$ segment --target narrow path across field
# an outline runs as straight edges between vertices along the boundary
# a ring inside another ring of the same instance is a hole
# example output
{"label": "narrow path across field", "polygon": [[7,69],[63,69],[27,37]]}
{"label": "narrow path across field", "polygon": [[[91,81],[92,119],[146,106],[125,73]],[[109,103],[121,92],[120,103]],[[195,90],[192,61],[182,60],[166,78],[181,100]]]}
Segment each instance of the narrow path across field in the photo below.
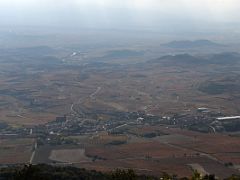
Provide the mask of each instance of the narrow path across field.
{"label": "narrow path across field", "polygon": [[34,147],[34,149],[31,156],[29,163],[32,164],[36,153],[37,146],[37,142],[35,142]]}

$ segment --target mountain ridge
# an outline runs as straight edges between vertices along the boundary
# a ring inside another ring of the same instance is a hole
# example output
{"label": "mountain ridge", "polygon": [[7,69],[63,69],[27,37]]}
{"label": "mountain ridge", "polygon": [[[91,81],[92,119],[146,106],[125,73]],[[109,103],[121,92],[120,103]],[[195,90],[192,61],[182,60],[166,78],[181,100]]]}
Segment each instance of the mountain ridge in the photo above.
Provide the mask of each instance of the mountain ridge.
{"label": "mountain ridge", "polygon": [[220,47],[224,46],[224,45],[213,42],[209,40],[201,39],[200,40],[196,40],[192,41],[188,40],[172,41],[168,43],[164,44],[163,45],[163,46],[171,48],[177,48],[181,49],[188,48],[192,48],[209,47]]}

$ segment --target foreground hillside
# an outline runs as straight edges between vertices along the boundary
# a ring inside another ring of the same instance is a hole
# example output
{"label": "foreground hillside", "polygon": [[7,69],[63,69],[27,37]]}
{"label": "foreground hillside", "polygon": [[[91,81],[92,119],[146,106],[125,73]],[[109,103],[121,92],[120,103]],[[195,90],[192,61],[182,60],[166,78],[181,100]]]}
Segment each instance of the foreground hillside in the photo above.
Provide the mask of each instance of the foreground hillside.
{"label": "foreground hillside", "polygon": [[[61,180],[65,179],[72,180],[125,180],[141,180],[174,179],[178,180],[177,175],[171,176],[164,173],[161,177],[157,177],[142,175],[138,175],[132,170],[117,170],[110,173],[105,173],[94,171],[89,171],[84,169],[80,169],[72,167],[59,167],[47,165],[28,165],[30,166],[25,165],[24,167],[12,167],[4,168],[0,169],[0,179],[3,180],[7,179],[18,180],[55,180]],[[201,177],[199,173],[195,172],[191,177],[180,178],[182,179],[187,180],[189,179],[195,180],[211,180],[218,179],[213,175],[208,175]],[[226,179],[232,180],[236,180],[240,178],[240,176],[233,175]]]}

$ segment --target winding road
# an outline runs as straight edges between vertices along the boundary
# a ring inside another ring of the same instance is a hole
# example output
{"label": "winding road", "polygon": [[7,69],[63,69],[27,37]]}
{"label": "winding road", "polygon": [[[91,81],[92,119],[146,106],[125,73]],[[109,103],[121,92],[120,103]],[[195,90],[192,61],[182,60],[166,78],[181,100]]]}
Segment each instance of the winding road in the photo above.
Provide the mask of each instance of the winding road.
{"label": "winding road", "polygon": [[[81,97],[77,102],[78,103],[72,103],[71,107],[70,108],[70,109],[73,114],[77,114],[83,116],[84,114],[84,113],[80,111],[81,112],[79,112],[75,110],[74,111],[74,106],[78,104],[81,104],[85,99]],[[95,96],[100,92],[102,88],[101,87],[97,87],[96,91],[95,91],[89,95],[89,98],[93,100],[94,98],[95,100]]]}

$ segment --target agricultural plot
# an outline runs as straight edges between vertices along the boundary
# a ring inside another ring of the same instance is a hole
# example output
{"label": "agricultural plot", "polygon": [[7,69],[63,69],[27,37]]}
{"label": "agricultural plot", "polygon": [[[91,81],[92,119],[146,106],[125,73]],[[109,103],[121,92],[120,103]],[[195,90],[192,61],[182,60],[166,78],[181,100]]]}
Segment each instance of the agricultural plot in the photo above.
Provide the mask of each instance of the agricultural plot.
{"label": "agricultural plot", "polygon": [[89,162],[90,160],[89,158],[85,156],[85,150],[83,149],[61,149],[57,150],[52,150],[50,155],[49,158],[49,159],[57,162],[70,163],[74,163]]}
{"label": "agricultural plot", "polygon": [[9,138],[7,139],[1,139],[0,142],[0,164],[20,164],[29,163],[30,158],[31,156],[34,143],[34,139],[26,138]]}

